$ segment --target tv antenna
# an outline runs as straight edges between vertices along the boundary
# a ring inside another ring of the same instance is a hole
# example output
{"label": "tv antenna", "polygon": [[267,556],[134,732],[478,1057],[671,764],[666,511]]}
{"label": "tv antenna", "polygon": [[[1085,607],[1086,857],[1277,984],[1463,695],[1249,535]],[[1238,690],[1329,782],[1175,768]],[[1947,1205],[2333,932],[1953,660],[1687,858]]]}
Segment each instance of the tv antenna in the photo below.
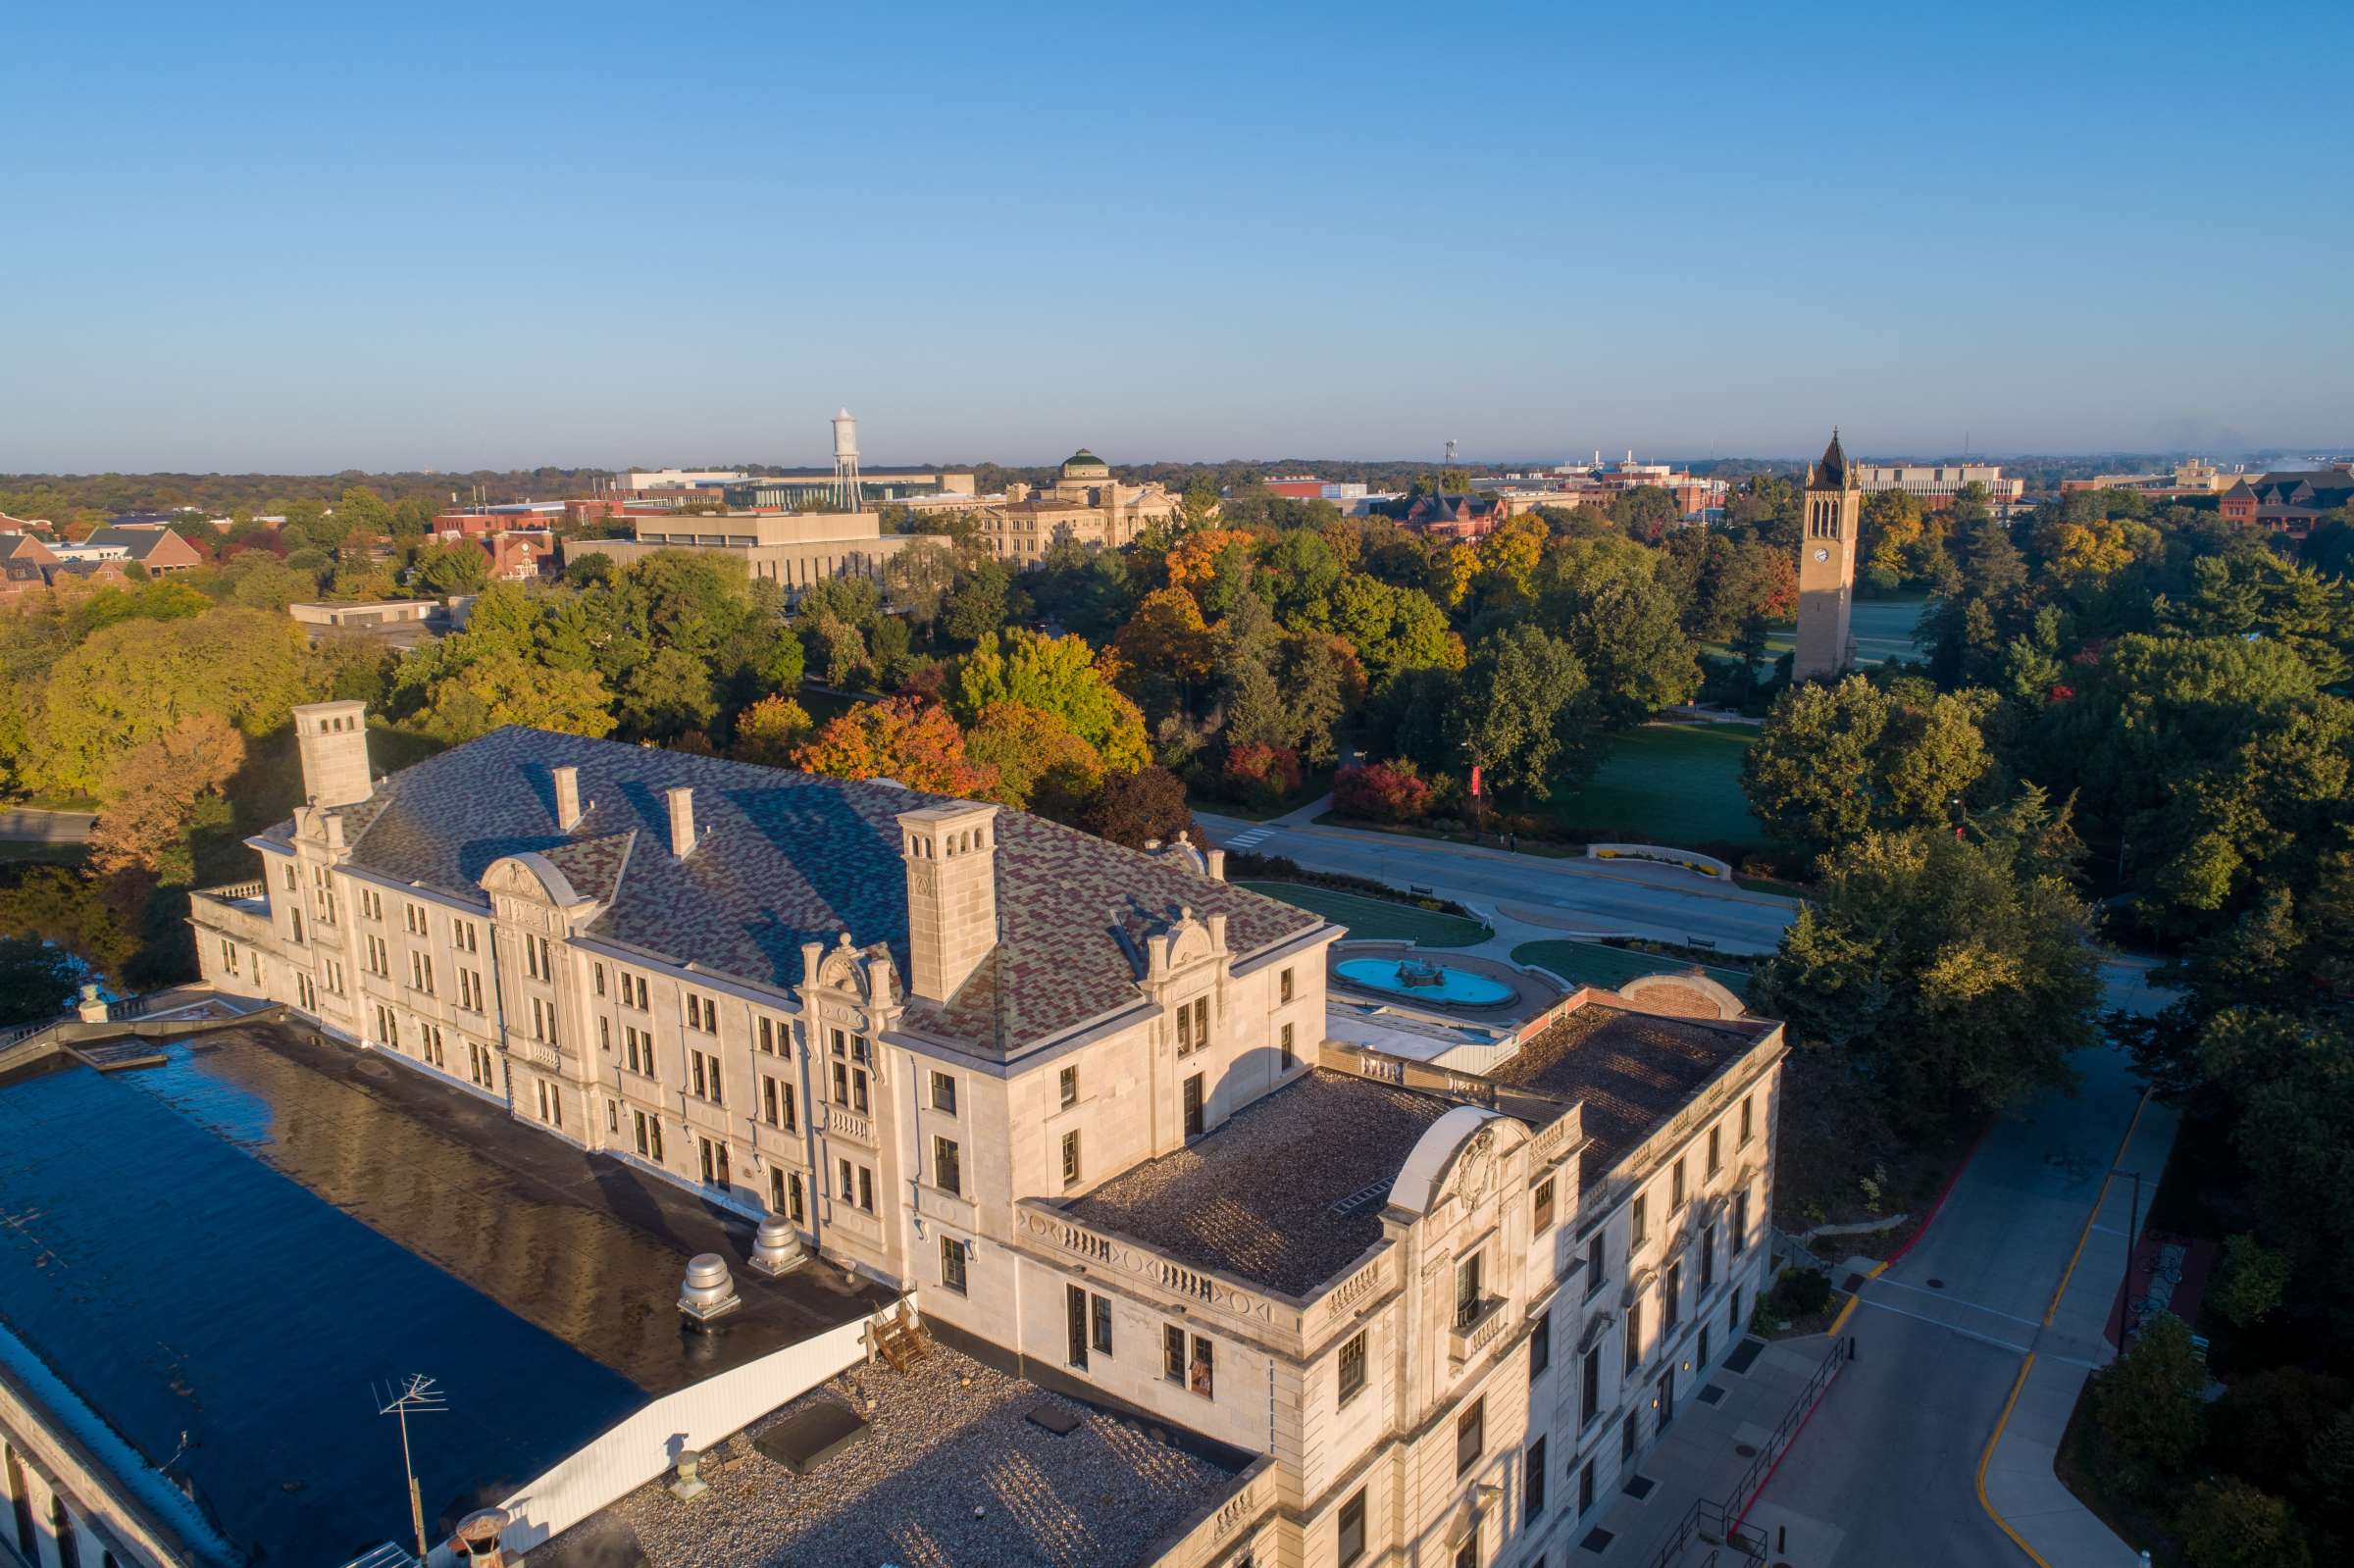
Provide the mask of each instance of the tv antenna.
{"label": "tv antenna", "polygon": [[430,1376],[412,1374],[401,1384],[375,1389],[379,1414],[396,1416],[400,1427],[403,1466],[419,1561],[426,1561],[430,1555],[423,1517],[421,1497],[412,1460],[407,1421],[411,1415],[447,1413],[446,1397]]}

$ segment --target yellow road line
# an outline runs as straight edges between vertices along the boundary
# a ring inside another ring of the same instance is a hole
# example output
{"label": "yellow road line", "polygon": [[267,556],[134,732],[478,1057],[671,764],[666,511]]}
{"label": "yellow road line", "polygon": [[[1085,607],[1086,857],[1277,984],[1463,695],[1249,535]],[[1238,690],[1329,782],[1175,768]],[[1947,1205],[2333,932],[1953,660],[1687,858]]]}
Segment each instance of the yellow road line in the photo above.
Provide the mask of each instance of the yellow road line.
{"label": "yellow road line", "polygon": [[1992,1458],[2035,1360],[2035,1353],[2031,1351],[2025,1355],[2011,1393],[1983,1451],[1976,1478],[1977,1496],[1982,1508],[2013,1543],[2039,1568],[2051,1568],[2049,1564],[1993,1506],[1987,1496],[1985,1479]]}
{"label": "yellow road line", "polygon": [[[2123,1159],[2149,1098],[2150,1089],[2145,1088],[2114,1156],[2085,1222],[2074,1249],[2043,1318],[2044,1327],[2051,1326],[2087,1242],[2092,1229],[2103,1206],[2117,1167]],[[2134,1244],[2134,1239],[2128,1238],[2128,1248]]]}
{"label": "yellow road line", "polygon": [[[1837,1315],[1828,1331],[1829,1337],[1837,1339],[1860,1300],[1861,1282],[1855,1293],[1851,1293],[1849,1299]],[[1884,1259],[1864,1275],[1862,1280],[1867,1282],[1876,1278],[1891,1265]]]}

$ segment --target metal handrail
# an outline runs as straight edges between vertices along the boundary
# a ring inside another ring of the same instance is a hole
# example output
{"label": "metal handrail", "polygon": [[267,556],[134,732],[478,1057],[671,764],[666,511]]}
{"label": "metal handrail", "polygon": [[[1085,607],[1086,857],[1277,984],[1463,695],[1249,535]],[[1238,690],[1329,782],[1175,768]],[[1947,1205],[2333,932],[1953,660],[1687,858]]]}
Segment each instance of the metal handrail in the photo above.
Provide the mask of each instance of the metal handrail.
{"label": "metal handrail", "polygon": [[1697,1498],[1670,1528],[1649,1559],[1646,1568],[1665,1568],[1706,1527],[1713,1527],[1717,1538],[1754,1565],[1766,1562],[1766,1553],[1752,1550],[1747,1542],[1736,1534],[1737,1524],[1831,1381],[1854,1354],[1853,1336],[1841,1336],[1834,1342],[1730,1492],[1721,1500]]}

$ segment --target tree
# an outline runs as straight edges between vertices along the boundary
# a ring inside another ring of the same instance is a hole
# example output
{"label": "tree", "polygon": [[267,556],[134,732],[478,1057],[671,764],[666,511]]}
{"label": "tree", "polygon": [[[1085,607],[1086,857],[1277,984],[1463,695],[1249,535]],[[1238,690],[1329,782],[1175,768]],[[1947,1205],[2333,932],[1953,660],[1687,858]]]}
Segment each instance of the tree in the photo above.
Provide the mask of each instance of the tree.
{"label": "tree", "polygon": [[1401,823],[1414,821],[1427,814],[1432,802],[1432,788],[1409,760],[1399,759],[1341,769],[1334,779],[1334,804],[1341,814],[1378,822]]}
{"label": "tree", "polygon": [[476,660],[432,682],[414,724],[423,733],[450,743],[471,739],[502,726],[519,725],[600,739],[615,728],[611,694],[595,672],[557,670],[534,663],[520,653],[500,652]]}
{"label": "tree", "polygon": [[1080,826],[1102,838],[1141,850],[1150,842],[1168,842],[1184,832],[1197,843],[1203,841],[1194,824],[1181,780],[1164,768],[1151,766],[1132,772],[1108,772],[1100,792],[1080,812]]}
{"label": "tree", "polygon": [[1343,578],[1332,598],[1332,630],[1348,641],[1361,663],[1373,689],[1380,690],[1404,671],[1431,668],[1461,669],[1464,663],[1464,649],[1436,601],[1417,588],[1395,586],[1367,574],[1349,574]]}
{"label": "tree", "polygon": [[415,564],[413,583],[418,588],[435,596],[479,592],[488,581],[488,558],[486,552],[471,541],[458,541],[430,545],[419,551]]}
{"label": "tree", "polygon": [[998,631],[1023,614],[1024,601],[1015,584],[1014,568],[1008,563],[989,558],[973,565],[949,598],[945,626],[947,634],[958,642],[975,643],[984,635]]}
{"label": "tree", "polygon": [[1742,789],[1769,837],[1810,859],[1871,829],[1893,830],[1954,823],[1959,806],[1983,803],[1998,775],[1979,724],[1995,703],[1987,692],[1941,693],[1916,680],[1885,689],[1861,675],[1788,688],[1776,699],[1758,737],[1743,758]]}
{"label": "tree", "polygon": [[1568,645],[1534,626],[1523,625],[1490,633],[1473,652],[1462,682],[1461,735],[1471,761],[1481,767],[1492,789],[1546,798],[1557,776],[1579,778],[1593,763],[1581,744],[1588,681],[1582,664]]}
{"label": "tree", "polygon": [[90,838],[90,867],[104,877],[134,869],[153,875],[162,871],[171,853],[179,848],[198,798],[225,785],[245,761],[246,740],[222,715],[197,712],[123,756],[110,771],[101,790],[102,808]]}
{"label": "tree", "polygon": [[1196,599],[1182,588],[1168,586],[1145,595],[1111,644],[1122,671],[1122,687],[1146,713],[1157,717],[1190,707],[1193,695],[1210,675],[1213,644]]}
{"label": "tree", "polygon": [[1254,742],[1230,746],[1220,775],[1227,789],[1245,802],[1269,809],[1300,791],[1303,777],[1298,754],[1288,746]]}
{"label": "tree", "polygon": [[2312,1560],[2308,1544],[2286,1502],[2234,1477],[2201,1480],[2193,1490],[2180,1519],[2184,1558],[2192,1568],[2307,1568]]}
{"label": "tree", "polygon": [[2145,1322],[2124,1354],[2093,1375],[2089,1388],[2094,1419],[2136,1490],[2148,1491],[2181,1472],[2195,1454],[2200,1435],[2200,1395],[2206,1384],[2206,1371],[2192,1343],[2188,1326],[2171,1313],[2158,1313]]}
{"label": "tree", "polygon": [[887,558],[884,567],[885,590],[890,602],[918,626],[929,628],[940,620],[957,583],[957,554],[950,544],[921,539]]}
{"label": "tree", "polygon": [[637,665],[623,681],[619,704],[620,724],[640,737],[667,738],[707,726],[717,713],[718,705],[709,666],[682,648],[668,646]]}
{"label": "tree", "polygon": [[1059,717],[1100,759],[1101,765],[1130,772],[1150,761],[1143,716],[1134,703],[1114,686],[1084,640],[1073,633],[1055,637],[1018,629],[1001,636],[986,632],[956,669],[953,705],[959,716],[976,723],[991,704],[1009,700]]}
{"label": "tree", "polygon": [[79,971],[66,951],[44,939],[12,936],[0,937],[0,1027],[44,1021],[60,1013],[73,996],[79,980]]}
{"label": "tree", "polygon": [[1681,606],[1673,588],[1660,577],[1663,555],[1620,538],[1559,540],[1547,551],[1539,578],[1539,619],[1567,643],[1585,669],[1597,717],[1606,727],[1618,728],[1641,722],[1658,709],[1688,700],[1699,687],[1700,674],[1694,643],[1681,625]]}
{"label": "tree", "polygon": [[793,698],[773,693],[752,704],[737,719],[734,754],[739,760],[776,767],[792,766],[792,752],[815,727],[809,714]]}
{"label": "tree", "polygon": [[1095,748],[1075,733],[1064,716],[1014,700],[1002,699],[989,702],[965,736],[967,757],[977,766],[995,770],[998,781],[992,798],[1013,808],[1035,810],[1065,821],[1100,787],[1104,764]]}
{"label": "tree", "polygon": [[2291,1271],[2287,1256],[2262,1244],[2253,1234],[2241,1233],[2228,1238],[2226,1245],[2220,1284],[2214,1294],[2215,1303],[2230,1321],[2242,1328],[2250,1328],[2277,1309],[2284,1299]]}
{"label": "tree", "polygon": [[2084,913],[2055,861],[2053,816],[2033,793],[1981,823],[1979,835],[1964,839],[1942,831],[1866,834],[1822,856],[1817,898],[1806,903],[1758,979],[1761,1006],[1785,1020],[1793,1040],[1825,1049],[1859,1090],[1877,1097],[1899,1128],[1926,1132],[1996,1109],[2029,1087],[2070,1082],[2069,1054],[2094,1038],[2093,1012],[2101,994],[2095,962],[2083,939]]}
{"label": "tree", "polygon": [[946,708],[913,697],[895,697],[872,703],[861,703],[833,720],[794,751],[794,765],[804,771],[854,780],[890,778],[913,790],[970,798],[986,797],[997,785],[996,770],[975,764],[967,757],[963,736]]}

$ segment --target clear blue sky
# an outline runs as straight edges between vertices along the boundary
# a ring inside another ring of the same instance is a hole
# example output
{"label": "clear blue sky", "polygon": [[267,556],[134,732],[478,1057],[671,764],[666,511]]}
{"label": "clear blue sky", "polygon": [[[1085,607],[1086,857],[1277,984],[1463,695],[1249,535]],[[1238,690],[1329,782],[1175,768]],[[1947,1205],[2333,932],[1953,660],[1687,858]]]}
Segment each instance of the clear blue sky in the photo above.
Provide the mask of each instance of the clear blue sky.
{"label": "clear blue sky", "polygon": [[1520,7],[1516,6],[474,5],[20,6],[0,59],[0,179],[17,231],[0,254],[0,470],[247,470],[823,460],[834,407],[856,411],[870,461],[1055,459],[1082,442],[1113,459],[1421,454],[1456,436],[1468,459],[1635,448],[1671,455],[1805,453],[1835,420],[1866,454],[2188,447],[2354,446],[2354,221],[2340,65],[2354,41],[2354,6],[2124,5]]}

